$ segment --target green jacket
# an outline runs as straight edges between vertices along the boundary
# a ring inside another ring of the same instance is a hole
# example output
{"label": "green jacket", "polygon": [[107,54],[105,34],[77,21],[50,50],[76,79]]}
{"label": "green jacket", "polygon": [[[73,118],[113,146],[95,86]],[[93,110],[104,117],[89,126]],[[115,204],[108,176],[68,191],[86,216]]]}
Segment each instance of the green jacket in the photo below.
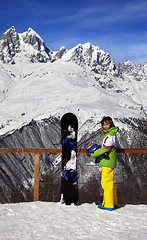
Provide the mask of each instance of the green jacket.
{"label": "green jacket", "polygon": [[[102,131],[103,135],[104,135],[102,144],[101,148],[97,149],[92,156],[97,157],[101,155],[99,163],[100,165],[112,168],[114,168],[116,167],[117,157],[117,149],[116,134],[119,130],[119,128],[117,127],[113,127],[108,130],[109,131],[103,130]],[[106,157],[101,154],[107,153],[108,155]]]}

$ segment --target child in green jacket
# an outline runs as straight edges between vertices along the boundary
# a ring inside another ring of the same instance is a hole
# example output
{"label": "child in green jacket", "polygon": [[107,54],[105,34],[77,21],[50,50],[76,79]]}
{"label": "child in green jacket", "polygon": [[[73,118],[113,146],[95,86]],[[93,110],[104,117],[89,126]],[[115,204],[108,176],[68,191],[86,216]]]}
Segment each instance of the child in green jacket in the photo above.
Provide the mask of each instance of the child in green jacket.
{"label": "child in green jacket", "polygon": [[[117,194],[116,185],[115,185],[113,180],[114,172],[114,168],[116,167],[117,157],[117,152],[116,147],[117,149],[116,140],[116,134],[119,130],[114,124],[111,117],[107,116],[109,117],[104,117],[101,122],[102,130],[103,135],[104,135],[103,139],[102,146],[92,153],[91,154],[92,157],[96,157],[101,156],[100,159],[99,164],[102,165],[102,169],[101,184],[104,191],[103,199],[103,203],[98,205],[98,208],[111,211],[115,208],[117,207],[118,203],[117,198]],[[107,152],[107,155],[102,155]]]}

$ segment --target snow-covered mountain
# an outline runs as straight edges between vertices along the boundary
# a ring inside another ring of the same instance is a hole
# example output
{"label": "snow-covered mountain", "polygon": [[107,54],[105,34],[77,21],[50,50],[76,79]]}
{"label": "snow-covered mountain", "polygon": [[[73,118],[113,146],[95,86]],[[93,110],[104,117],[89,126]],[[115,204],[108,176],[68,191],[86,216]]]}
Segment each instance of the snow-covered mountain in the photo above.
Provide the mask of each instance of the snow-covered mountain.
{"label": "snow-covered mountain", "polygon": [[[144,65],[136,65],[130,61],[122,62],[117,66],[111,59],[110,55],[91,43],[80,44],[69,50],[62,46],[58,51],[51,51],[45,44],[39,35],[29,27],[24,33],[17,33],[15,27],[11,27],[2,36],[0,40],[0,106],[1,110],[0,121],[0,147],[60,147],[60,120],[62,115],[66,112],[72,112],[77,115],[79,122],[79,132],[78,137],[81,147],[87,147],[98,139],[100,142],[100,124],[101,118],[105,115],[110,115],[120,128],[119,138],[121,147],[144,147],[147,141],[146,131],[147,97],[147,63]],[[26,186],[30,186],[33,176],[33,159],[31,155],[19,154],[19,156],[11,156],[12,163],[8,155],[4,154],[0,159],[1,163],[1,173],[3,185],[2,197],[7,188],[10,193],[9,186],[21,183]],[[120,157],[120,163],[116,179],[122,184],[123,179],[128,180],[128,174],[133,173],[132,182],[138,184],[135,188],[142,191],[144,185],[139,185],[142,179],[143,184],[146,172],[146,164],[143,171],[139,163],[132,157],[127,164],[124,159]],[[48,154],[42,157],[42,163],[40,167],[42,173],[48,172],[48,166],[54,172],[58,171],[60,167],[60,155],[55,158]],[[85,167],[87,158],[80,155],[79,160],[80,165],[79,170],[81,176],[81,186],[92,177],[93,172],[97,174],[93,167]],[[142,173],[135,179],[136,168]],[[141,159],[147,160],[144,155]],[[133,170],[130,169],[134,166]]]}
{"label": "snow-covered mountain", "polygon": [[13,26],[2,35],[0,42],[0,69],[1,113],[0,125],[1,127],[1,134],[21,126],[28,123],[34,118],[41,119],[51,115],[58,116],[67,111],[72,111],[76,113],[80,120],[81,124],[90,118],[94,118],[97,116],[99,120],[103,115],[110,115],[115,118],[130,117],[145,117],[147,102],[146,92],[147,78],[147,65],[141,66],[137,66],[129,61],[122,63],[116,66],[108,54],[95,45],[94,47],[91,43],[79,44],[69,51],[65,47],[61,47],[58,52],[54,52],[49,49],[39,35],[29,27],[24,33],[18,34]]}

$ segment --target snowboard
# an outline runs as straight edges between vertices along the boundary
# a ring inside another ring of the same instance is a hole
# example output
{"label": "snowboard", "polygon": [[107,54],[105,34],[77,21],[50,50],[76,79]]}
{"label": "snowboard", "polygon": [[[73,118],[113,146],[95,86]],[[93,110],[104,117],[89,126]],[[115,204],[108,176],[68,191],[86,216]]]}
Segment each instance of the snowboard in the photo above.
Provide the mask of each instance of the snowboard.
{"label": "snowboard", "polygon": [[66,204],[67,205],[71,205],[72,203],[76,204],[78,200],[78,183],[77,162],[77,142],[78,124],[78,120],[76,116],[72,113],[71,114],[70,112],[63,115],[61,121],[61,135],[62,155],[62,162],[61,183],[61,202]]}

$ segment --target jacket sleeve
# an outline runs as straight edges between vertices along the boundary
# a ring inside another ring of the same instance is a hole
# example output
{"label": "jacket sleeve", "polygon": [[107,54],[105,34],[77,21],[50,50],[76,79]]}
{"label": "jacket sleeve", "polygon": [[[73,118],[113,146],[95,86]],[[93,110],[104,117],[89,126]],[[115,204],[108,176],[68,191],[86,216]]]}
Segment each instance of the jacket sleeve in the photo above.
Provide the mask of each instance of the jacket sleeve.
{"label": "jacket sleeve", "polygon": [[103,140],[102,146],[106,149],[116,149],[117,147],[117,145],[116,136],[113,136],[107,135]]}
{"label": "jacket sleeve", "polygon": [[95,151],[93,155],[95,157],[97,157],[107,152],[108,154],[112,149],[116,149],[117,148],[116,137],[117,136],[113,136],[107,135],[103,140],[102,147]]}

